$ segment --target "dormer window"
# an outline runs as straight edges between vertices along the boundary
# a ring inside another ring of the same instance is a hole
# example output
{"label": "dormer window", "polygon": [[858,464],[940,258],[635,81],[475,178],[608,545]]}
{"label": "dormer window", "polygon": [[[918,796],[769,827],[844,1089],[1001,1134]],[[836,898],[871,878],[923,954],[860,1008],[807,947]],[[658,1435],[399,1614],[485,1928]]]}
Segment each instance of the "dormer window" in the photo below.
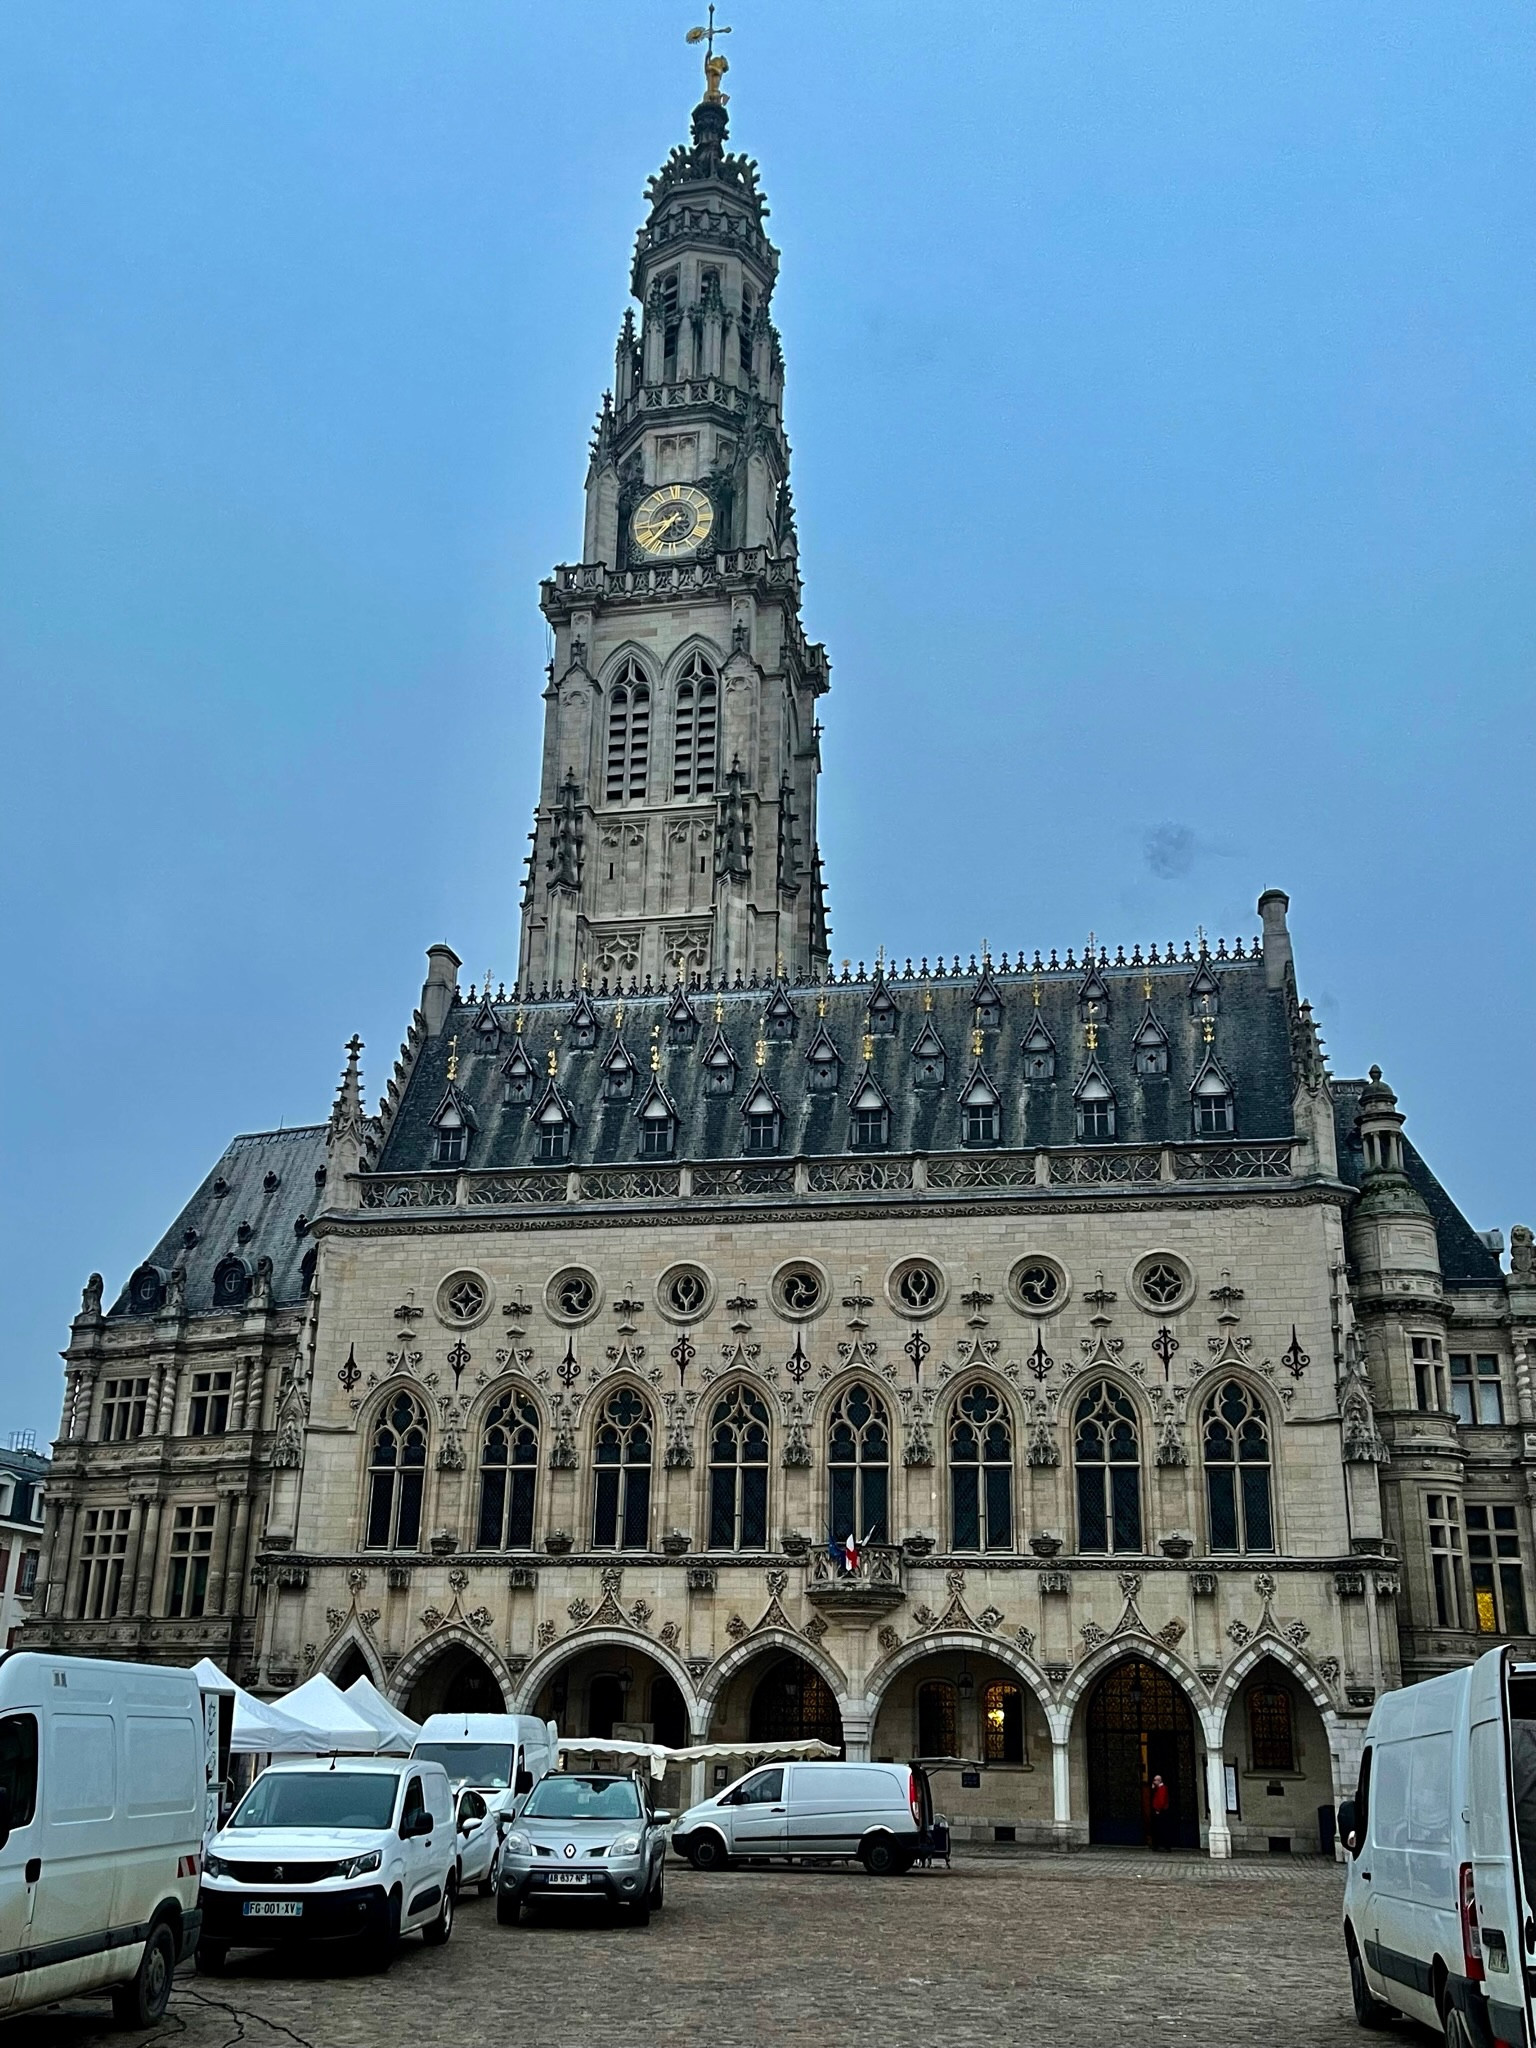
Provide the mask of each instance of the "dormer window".
{"label": "dormer window", "polygon": [[216,1308],[229,1308],[244,1307],[249,1293],[250,1277],[245,1263],[236,1256],[230,1255],[218,1263],[213,1276],[213,1301]]}
{"label": "dormer window", "polygon": [[1192,1089],[1194,1132],[1197,1137],[1214,1137],[1231,1136],[1235,1127],[1233,1094],[1229,1081],[1213,1059],[1208,1059]]}
{"label": "dormer window", "polygon": [[1169,1047],[1166,1033],[1149,1010],[1133,1039],[1133,1072],[1140,1078],[1167,1076],[1169,1069]]}
{"label": "dormer window", "polygon": [[435,1134],[434,1163],[439,1166],[459,1166],[465,1162],[468,1148],[468,1133],[458,1113],[450,1110],[439,1124]]}
{"label": "dormer window", "polygon": [[1000,1140],[1000,1099],[985,1073],[978,1067],[961,1096],[962,1140],[966,1146],[995,1146]]}
{"label": "dormer window", "polygon": [[1220,991],[1219,983],[1208,967],[1202,964],[1189,986],[1189,997],[1192,1015],[1197,1019],[1214,1018],[1219,1014]]}
{"label": "dormer window", "polygon": [[654,1078],[638,1111],[641,1156],[648,1158],[667,1158],[673,1155],[678,1120],[672,1105]]}
{"label": "dormer window", "polygon": [[567,1043],[576,1050],[590,1050],[596,1045],[599,1028],[599,1022],[588,993],[583,989],[568,1019],[567,1032]]}
{"label": "dormer window", "polygon": [[835,1093],[839,1087],[841,1062],[838,1050],[821,1024],[807,1054],[807,1087],[810,1092]]}
{"label": "dormer window", "polygon": [[743,1150],[748,1153],[765,1154],[777,1152],[781,1141],[782,1118],[777,1099],[764,1083],[758,1082],[743,1108]]}
{"label": "dormer window", "polygon": [[1022,1043],[1024,1079],[1031,1081],[1054,1080],[1056,1073],[1056,1049],[1054,1041],[1037,1012],[1030,1029]]}
{"label": "dormer window", "polygon": [[1108,1019],[1110,1006],[1108,987],[1096,964],[1090,964],[1077,992],[1080,1021],[1103,1023]]}
{"label": "dormer window", "polygon": [[765,1009],[763,1020],[764,1038],[778,1042],[792,1041],[796,1034],[798,1020],[794,1007],[781,987],[776,990]]}
{"label": "dormer window", "polygon": [[569,1158],[571,1126],[562,1106],[552,1099],[540,1112],[535,1123],[535,1153],[538,1160],[545,1162],[559,1162]]}
{"label": "dormer window", "polygon": [[527,1105],[532,1101],[535,1069],[518,1041],[514,1046],[502,1069],[505,1082],[503,1100],[506,1106]]}
{"label": "dormer window", "polygon": [[493,1054],[499,1049],[501,1026],[487,994],[473,1022],[474,1044],[477,1051]]}
{"label": "dormer window", "polygon": [[919,1088],[942,1088],[946,1080],[947,1060],[944,1047],[930,1020],[925,1020],[923,1027],[911,1050],[913,1086]]}
{"label": "dormer window", "polygon": [[993,1030],[1000,1027],[1002,1020],[1002,999],[988,970],[972,994],[975,1027],[984,1030]]}
{"label": "dormer window", "polygon": [[666,1035],[668,1046],[675,1048],[691,1047],[696,1039],[699,1027],[698,1018],[680,985],[669,1006],[666,1017]]}
{"label": "dormer window", "polygon": [[895,1034],[899,1008],[882,983],[876,987],[868,1008],[868,1029],[872,1036],[891,1036]]}
{"label": "dormer window", "polygon": [[709,1095],[729,1095],[733,1093],[738,1069],[736,1057],[724,1036],[722,1027],[718,1023],[702,1058],[705,1093]]}
{"label": "dormer window", "polygon": [[1113,1092],[1096,1063],[1086,1073],[1075,1094],[1078,1139],[1085,1142],[1104,1142],[1114,1140],[1116,1127],[1116,1105]]}
{"label": "dormer window", "polygon": [[889,1140],[889,1106],[883,1094],[872,1078],[866,1075],[850,1104],[850,1149],[863,1151],[885,1149]]}
{"label": "dormer window", "polygon": [[634,1060],[622,1043],[616,1043],[603,1061],[604,1089],[605,1099],[612,1101],[629,1099],[633,1092],[636,1069]]}

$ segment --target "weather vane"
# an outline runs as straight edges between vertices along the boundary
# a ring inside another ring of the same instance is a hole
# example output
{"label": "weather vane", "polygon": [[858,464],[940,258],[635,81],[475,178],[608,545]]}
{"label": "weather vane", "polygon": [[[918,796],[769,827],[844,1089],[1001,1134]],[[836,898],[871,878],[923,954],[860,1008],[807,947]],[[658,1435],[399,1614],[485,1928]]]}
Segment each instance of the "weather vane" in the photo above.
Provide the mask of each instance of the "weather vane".
{"label": "weather vane", "polygon": [[714,0],[710,0],[707,26],[696,26],[687,31],[685,39],[689,44],[706,43],[706,54],[703,67],[706,79],[705,102],[726,105],[729,96],[720,90],[720,80],[729,68],[728,59],[722,54],[717,55],[714,50],[714,37],[733,32],[729,26],[716,27]]}

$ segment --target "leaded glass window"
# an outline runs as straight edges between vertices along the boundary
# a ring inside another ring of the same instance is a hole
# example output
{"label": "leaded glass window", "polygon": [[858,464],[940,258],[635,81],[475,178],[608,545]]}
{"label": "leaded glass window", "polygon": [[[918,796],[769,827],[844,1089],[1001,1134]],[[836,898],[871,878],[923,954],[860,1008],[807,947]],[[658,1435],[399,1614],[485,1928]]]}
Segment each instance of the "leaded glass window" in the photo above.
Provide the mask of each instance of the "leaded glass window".
{"label": "leaded glass window", "polygon": [[954,1550],[1010,1550],[1013,1546],[1012,1505],[1012,1443],[1008,1417],[999,1394],[985,1382],[977,1381],[962,1392],[952,1413],[949,1437],[952,1516],[952,1543]]}
{"label": "leaded glass window", "polygon": [[366,1547],[382,1549],[414,1549],[419,1545],[427,1448],[427,1420],[425,1410],[415,1396],[401,1389],[391,1396],[376,1423],[370,1445]]}
{"label": "leaded glass window", "polygon": [[1074,1454],[1076,1469],[1079,1532],[1078,1547],[1083,1553],[1138,1552],[1142,1549],[1139,1434],[1135,1410],[1128,1395],[1111,1381],[1094,1382],[1079,1399],[1074,1414]]}
{"label": "leaded glass window", "polygon": [[750,1387],[737,1386],[716,1403],[710,1424],[710,1549],[747,1550],[766,1548],[768,1496],[769,1420],[766,1405]]}
{"label": "leaded glass window", "polygon": [[481,1444],[479,1512],[477,1530],[477,1547],[488,1549],[524,1549],[532,1546],[539,1443],[539,1417],[531,1397],[516,1388],[498,1397],[486,1415]]}
{"label": "leaded glass window", "polygon": [[882,1399],[861,1380],[850,1385],[837,1400],[830,1418],[828,1440],[829,1492],[829,1539],[839,1543],[851,1532],[858,1543],[888,1541],[888,1495],[890,1443],[888,1415]]}
{"label": "leaded glass window", "polygon": [[986,1685],[982,1699],[982,1716],[984,1759],[988,1764],[1022,1764],[1026,1762],[1023,1694],[1020,1687],[1010,1682],[998,1681]]}
{"label": "leaded glass window", "polygon": [[1228,1380],[1209,1396],[1202,1411],[1202,1438],[1206,1477],[1210,1550],[1217,1552],[1273,1551],[1274,1536],[1270,1437],[1266,1414],[1256,1394],[1237,1380]]}
{"label": "leaded glass window", "polygon": [[1271,1771],[1292,1772],[1296,1769],[1291,1696],[1280,1684],[1271,1682],[1254,1685],[1249,1691],[1247,1700],[1250,1740],[1251,1768],[1257,1772]]}
{"label": "leaded glass window", "polygon": [[952,1680],[926,1680],[917,1691],[918,1754],[923,1757],[953,1757],[959,1754],[958,1736],[957,1689]]}
{"label": "leaded glass window", "polygon": [[595,1548],[642,1550],[648,1548],[650,1495],[653,1436],[650,1411],[644,1400],[632,1388],[622,1387],[604,1405],[594,1444],[595,1480],[593,1542]]}

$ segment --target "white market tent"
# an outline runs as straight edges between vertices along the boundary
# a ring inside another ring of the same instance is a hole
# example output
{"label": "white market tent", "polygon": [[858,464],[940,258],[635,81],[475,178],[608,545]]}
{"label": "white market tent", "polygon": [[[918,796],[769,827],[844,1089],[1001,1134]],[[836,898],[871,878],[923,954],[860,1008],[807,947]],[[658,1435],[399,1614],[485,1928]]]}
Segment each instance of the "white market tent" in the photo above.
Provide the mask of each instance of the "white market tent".
{"label": "white market tent", "polygon": [[234,1683],[211,1659],[203,1658],[192,1668],[203,1690],[233,1695],[234,1705],[230,1752],[241,1754],[308,1755],[328,1753],[334,1745],[328,1734],[271,1702],[261,1700]]}
{"label": "white market tent", "polygon": [[357,1678],[341,1696],[349,1706],[369,1720],[382,1735],[398,1738],[408,1752],[421,1733],[420,1725],[391,1704],[364,1674]]}
{"label": "white market tent", "polygon": [[751,1764],[786,1759],[816,1760],[837,1758],[838,1749],[820,1740],[711,1742],[672,1748],[666,1745],[607,1738],[561,1739],[558,1746],[561,1756],[609,1756],[647,1761],[652,1778],[660,1779],[670,1763],[685,1764],[735,1758],[749,1759]]}
{"label": "white market tent", "polygon": [[356,1754],[407,1753],[415,1736],[405,1736],[398,1730],[381,1729],[325,1675],[318,1673],[280,1699],[282,1712],[325,1734],[327,1751]]}

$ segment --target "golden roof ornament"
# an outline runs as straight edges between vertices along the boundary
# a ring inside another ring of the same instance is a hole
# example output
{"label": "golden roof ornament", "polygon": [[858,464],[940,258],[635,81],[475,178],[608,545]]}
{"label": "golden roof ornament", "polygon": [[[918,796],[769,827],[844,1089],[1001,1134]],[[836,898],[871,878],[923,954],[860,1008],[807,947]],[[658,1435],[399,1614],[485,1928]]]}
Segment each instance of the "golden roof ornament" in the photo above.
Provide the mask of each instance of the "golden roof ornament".
{"label": "golden roof ornament", "polygon": [[451,1083],[456,1081],[458,1068],[457,1039],[456,1035],[450,1039],[447,1072],[447,1079]]}
{"label": "golden roof ornament", "polygon": [[690,45],[706,43],[706,51],[703,66],[706,82],[704,102],[721,105],[727,104],[729,96],[720,90],[720,81],[730,65],[723,53],[717,54],[714,48],[714,37],[733,32],[729,26],[717,26],[715,22],[715,6],[710,0],[707,25],[690,28],[686,33],[685,40]]}

